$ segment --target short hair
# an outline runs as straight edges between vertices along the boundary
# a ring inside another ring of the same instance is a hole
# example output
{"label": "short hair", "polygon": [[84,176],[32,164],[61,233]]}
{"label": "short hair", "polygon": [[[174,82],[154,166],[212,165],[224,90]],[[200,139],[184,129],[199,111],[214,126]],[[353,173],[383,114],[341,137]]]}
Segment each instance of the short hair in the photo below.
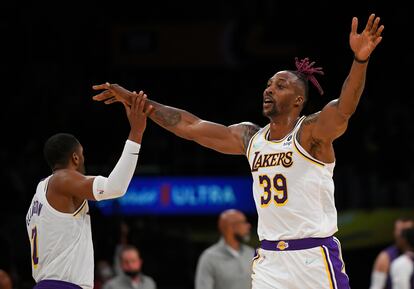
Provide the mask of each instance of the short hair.
{"label": "short hair", "polygon": [[410,217],[406,216],[401,216],[399,217],[394,221],[398,222],[396,221],[405,222],[414,222],[414,219]]}
{"label": "short hair", "polygon": [[50,137],[46,142],[43,150],[44,156],[50,168],[53,170],[57,167],[67,167],[70,157],[76,150],[80,144],[78,140],[73,135],[65,133],[59,133]]}
{"label": "short hair", "polygon": [[137,252],[137,253],[140,258],[140,252],[137,247],[133,245],[127,244],[128,245],[123,245],[121,248],[120,252],[119,253],[119,257],[122,262],[122,257],[124,253],[124,252],[132,250],[133,251]]}

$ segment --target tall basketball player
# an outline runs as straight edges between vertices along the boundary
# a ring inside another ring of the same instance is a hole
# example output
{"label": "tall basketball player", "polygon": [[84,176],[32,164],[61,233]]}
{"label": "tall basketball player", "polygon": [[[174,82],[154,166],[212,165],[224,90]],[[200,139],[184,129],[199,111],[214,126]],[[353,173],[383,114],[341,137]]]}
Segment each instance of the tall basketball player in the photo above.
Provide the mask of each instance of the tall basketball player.
{"label": "tall basketball player", "polygon": [[[52,174],[41,181],[38,185],[26,217],[27,230],[31,245],[32,273],[37,289],[67,289],[76,288],[93,289],[94,259],[88,201],[98,201],[120,197],[124,195],[135,170],[143,134],[146,127],[146,118],[151,109],[144,110],[146,96],[141,92],[132,98],[131,106],[125,106],[127,115],[130,125],[130,132],[120,159],[108,178],[101,176],[85,176],[83,148],[76,138],[69,134],[59,133],[49,138],[44,147],[44,155],[52,170]],[[100,136],[104,140],[106,136]]]}
{"label": "tall basketball player", "polygon": [[[354,55],[353,63],[338,98],[328,103],[321,111],[309,116],[301,116],[301,111],[308,97],[308,80],[322,92],[314,74],[323,74],[321,68],[316,68],[306,59],[296,62],[297,71],[280,71],[269,79],[263,94],[263,113],[271,122],[262,129],[251,123],[240,123],[228,127],[203,120],[185,111],[148,101],[156,110],[151,119],[166,129],[181,137],[194,141],[204,146],[223,153],[246,155],[250,164],[253,180],[253,190],[258,216],[258,233],[261,244],[253,264],[252,284],[254,289],[286,288],[349,288],[349,281],[344,268],[339,241],[333,235],[337,230],[337,214],[334,201],[334,193],[333,172],[335,161],[333,142],[345,132],[350,118],[356,109],[364,88],[367,67],[370,55],[382,39],[381,34],[385,26],[379,24],[380,19],[371,14],[362,33],[357,33],[358,19],[353,17],[349,42]],[[108,104],[118,101],[128,101],[134,94],[117,85],[104,84],[95,86],[95,90],[106,89],[101,93],[93,98]]]}

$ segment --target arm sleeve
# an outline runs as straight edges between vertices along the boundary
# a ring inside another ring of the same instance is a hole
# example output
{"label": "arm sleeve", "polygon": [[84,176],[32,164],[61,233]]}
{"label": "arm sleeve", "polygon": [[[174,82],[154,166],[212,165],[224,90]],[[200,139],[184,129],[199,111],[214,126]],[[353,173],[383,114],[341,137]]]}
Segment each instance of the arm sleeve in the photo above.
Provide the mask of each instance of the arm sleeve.
{"label": "arm sleeve", "polygon": [[200,257],[199,261],[197,265],[195,281],[195,289],[213,289],[214,287],[214,283],[213,268],[211,263],[208,257],[205,253],[200,256]]}
{"label": "arm sleeve", "polygon": [[97,201],[116,198],[121,197],[125,194],[133,175],[135,171],[136,166],[140,149],[140,144],[127,140],[124,149],[120,158],[114,169],[113,169],[108,178],[100,176],[95,177],[93,184],[93,192],[94,196]]}

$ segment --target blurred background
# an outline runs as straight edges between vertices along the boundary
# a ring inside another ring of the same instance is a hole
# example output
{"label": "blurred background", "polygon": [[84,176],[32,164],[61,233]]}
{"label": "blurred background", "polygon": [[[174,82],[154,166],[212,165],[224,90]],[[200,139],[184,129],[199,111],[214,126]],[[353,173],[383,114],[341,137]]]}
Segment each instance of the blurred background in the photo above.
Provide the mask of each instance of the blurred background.
{"label": "blurred background", "polygon": [[[326,94],[321,97],[312,86],[306,114],[319,110],[331,99],[338,97],[353,58],[348,42],[352,16],[359,17],[361,31],[371,11],[380,16],[385,27],[383,41],[371,57],[365,90],[357,111],[351,120],[347,133],[335,142],[337,164],[335,169],[336,201],[339,218],[339,237],[342,242],[345,264],[353,288],[367,288],[374,259],[379,251],[392,242],[393,221],[400,215],[413,215],[414,199],[413,195],[414,173],[412,166],[414,147],[411,142],[413,134],[412,115],[413,98],[411,85],[413,65],[409,9],[396,1],[344,1],[340,2],[314,1],[300,2],[267,0],[209,1],[153,1],[115,2],[110,5],[86,1],[81,4],[57,1],[53,3],[8,1],[2,4],[0,23],[3,51],[0,55],[2,98],[1,120],[2,138],[0,151],[2,194],[0,205],[0,268],[11,273],[16,288],[30,288],[32,284],[29,241],[26,235],[25,216],[38,181],[51,173],[42,156],[43,142],[56,132],[73,133],[83,144],[88,174],[108,175],[118,159],[130,129],[121,104],[107,106],[90,100],[94,93],[91,86],[109,81],[133,90],[144,89],[150,98],[162,103],[188,110],[202,118],[228,125],[248,120],[264,127],[269,121],[261,115],[262,93],[268,79],[278,70],[295,69],[294,57],[309,57],[324,68],[325,76],[318,79]],[[133,201],[91,208],[96,262],[113,264],[115,249],[127,227],[129,242],[139,246],[144,260],[144,272],[155,279],[159,289],[193,289],[195,266],[201,251],[218,240],[217,218],[222,208],[237,207],[245,212],[253,226],[251,245],[257,246],[256,224],[257,219],[251,194],[249,165],[244,157],[223,155],[179,138],[148,121],[133,188],[139,190],[139,182],[142,177],[149,188],[146,192],[155,191],[153,198],[169,198],[172,187],[185,185],[186,190],[181,195],[183,204],[166,211],[160,202]],[[201,183],[218,196],[227,189],[243,201],[202,203],[198,190]]]}

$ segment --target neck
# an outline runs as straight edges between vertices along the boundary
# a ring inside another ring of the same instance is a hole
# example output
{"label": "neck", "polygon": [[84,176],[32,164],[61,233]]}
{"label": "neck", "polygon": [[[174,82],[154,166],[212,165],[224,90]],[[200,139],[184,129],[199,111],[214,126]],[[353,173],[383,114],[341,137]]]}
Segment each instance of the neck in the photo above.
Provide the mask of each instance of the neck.
{"label": "neck", "polygon": [[233,237],[225,236],[224,235],[224,239],[226,243],[226,244],[235,250],[239,251],[240,247],[240,242]]}
{"label": "neck", "polygon": [[273,117],[271,118],[270,127],[270,131],[269,140],[277,140],[281,139],[286,136],[289,132],[293,130],[294,127],[299,119],[299,115],[294,114],[296,115],[291,115],[285,116],[287,115]]}

